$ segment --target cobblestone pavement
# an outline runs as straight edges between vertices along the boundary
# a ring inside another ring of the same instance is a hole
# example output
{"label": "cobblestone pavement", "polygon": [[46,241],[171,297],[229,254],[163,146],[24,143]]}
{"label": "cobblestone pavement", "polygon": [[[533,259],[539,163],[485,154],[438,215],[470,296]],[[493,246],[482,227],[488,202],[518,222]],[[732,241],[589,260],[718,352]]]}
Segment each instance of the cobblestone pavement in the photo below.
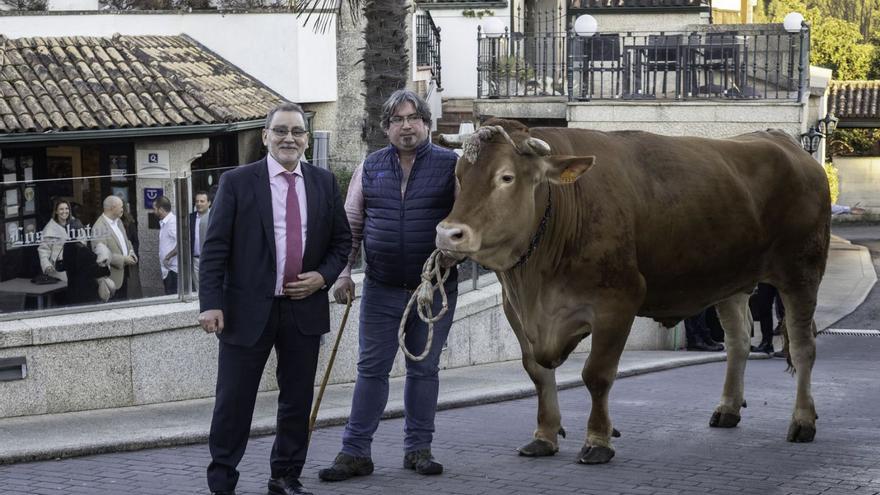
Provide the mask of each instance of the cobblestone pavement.
{"label": "cobblestone pavement", "polygon": [[[880,337],[819,336],[819,358],[813,376],[813,389],[819,417],[817,439],[811,444],[793,444],[785,441],[794,395],[795,380],[784,372],[785,364],[781,359],[749,361],[745,394],[748,402],[738,429],[709,429],[708,420],[718,398],[723,378],[724,363],[693,366],[622,379],[616,382],[611,398],[612,417],[623,436],[616,441],[617,456],[608,465],[586,466],[573,462],[583,442],[589,399],[584,388],[575,388],[559,394],[567,434],[556,457],[536,459],[518,457],[514,448],[530,440],[536,409],[536,398],[438,412],[434,452],[447,469],[442,476],[422,477],[401,468],[402,419],[382,421],[372,453],[377,469],[372,476],[331,484],[317,481],[317,470],[330,462],[339,448],[341,427],[316,430],[302,482],[318,494],[523,494],[734,494],[857,495],[880,494],[880,414]],[[94,456],[0,467],[0,493],[6,495],[97,494],[205,494],[204,471],[209,458],[206,445],[190,446]],[[265,494],[271,437],[253,438],[241,467],[239,494]]]}

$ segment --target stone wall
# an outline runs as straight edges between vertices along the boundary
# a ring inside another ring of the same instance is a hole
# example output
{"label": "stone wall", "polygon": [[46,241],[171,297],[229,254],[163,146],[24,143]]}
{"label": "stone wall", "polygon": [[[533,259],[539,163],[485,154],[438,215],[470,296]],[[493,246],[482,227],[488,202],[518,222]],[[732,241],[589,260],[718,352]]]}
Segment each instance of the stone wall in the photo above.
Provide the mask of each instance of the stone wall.
{"label": "stone wall", "polygon": [[[195,326],[198,310],[197,302],[183,303],[179,302],[28,319],[0,322],[0,358],[24,356],[27,360],[28,376],[23,380],[0,382],[0,417],[8,417],[139,405],[214,396],[218,340]],[[501,308],[501,288],[492,275],[485,275],[483,288],[461,294],[447,346],[441,357],[441,368],[453,368],[520,358],[520,349]],[[359,298],[352,306],[329,383],[352,383],[356,376]],[[682,342],[683,332],[661,328],[653,321],[637,318],[626,349],[672,349]],[[331,308],[331,329],[321,349],[316,385],[320,382],[345,309],[335,303]],[[260,389],[264,391],[276,388],[274,355],[266,366]],[[404,359],[400,354],[392,370],[393,377],[404,373]],[[579,351],[589,350],[590,338],[577,347]]]}
{"label": "stone wall", "polygon": [[668,135],[685,135],[709,137],[726,137],[748,132],[770,128],[780,128],[797,137],[802,131],[804,116],[804,105],[794,101],[770,100],[726,102],[722,104],[712,101],[643,101],[633,102],[616,100],[568,103],[562,98],[516,98],[503,100],[476,100],[474,104],[476,112],[481,118],[489,115],[498,117],[524,119],[566,119],[569,127],[584,128],[604,131],[623,130],[641,130]]}

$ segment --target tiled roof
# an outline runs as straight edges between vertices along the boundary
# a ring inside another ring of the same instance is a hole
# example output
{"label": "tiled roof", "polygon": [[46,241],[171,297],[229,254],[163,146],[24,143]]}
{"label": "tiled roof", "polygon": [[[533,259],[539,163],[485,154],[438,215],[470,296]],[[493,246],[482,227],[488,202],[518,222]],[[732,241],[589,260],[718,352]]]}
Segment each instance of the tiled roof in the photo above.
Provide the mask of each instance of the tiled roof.
{"label": "tiled roof", "polygon": [[853,120],[860,119],[880,119],[880,81],[875,80],[869,81],[832,81],[830,85],[830,91],[828,105],[828,110],[841,119],[849,119]]}
{"label": "tiled roof", "polygon": [[570,0],[569,5],[569,10],[576,9],[609,9],[622,8],[627,9],[668,7],[693,7],[708,6],[707,0]]}
{"label": "tiled roof", "polygon": [[172,36],[56,37],[40,37],[8,39],[0,35],[0,133],[23,133],[229,123],[263,118],[271,107],[283,100],[281,96],[186,35]]}

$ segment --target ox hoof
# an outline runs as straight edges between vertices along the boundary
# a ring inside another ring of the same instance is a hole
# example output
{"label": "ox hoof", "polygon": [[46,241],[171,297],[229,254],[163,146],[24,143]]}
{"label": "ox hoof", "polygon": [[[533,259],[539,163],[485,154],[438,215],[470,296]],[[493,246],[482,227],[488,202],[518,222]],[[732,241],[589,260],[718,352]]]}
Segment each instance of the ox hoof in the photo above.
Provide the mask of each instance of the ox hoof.
{"label": "ox hoof", "polygon": [[594,446],[596,447],[584,446],[581,451],[578,457],[578,463],[583,464],[602,464],[607,463],[615,456],[615,451],[608,447]]}
{"label": "ox hoof", "polygon": [[795,422],[792,422],[789,428],[787,438],[789,442],[803,443],[812,442],[814,439],[816,432],[815,425],[805,424],[799,424]]}
{"label": "ox hoof", "polygon": [[617,438],[621,437],[621,433],[615,428],[613,428],[612,431],[612,437]]}
{"label": "ox hoof", "polygon": [[728,428],[732,428],[737,426],[740,421],[741,417],[739,415],[728,413],[723,413],[715,411],[712,416],[709,423],[711,427]]}
{"label": "ox hoof", "polygon": [[520,456],[533,457],[553,456],[558,450],[559,447],[545,440],[536,438],[524,446],[517,449]]}

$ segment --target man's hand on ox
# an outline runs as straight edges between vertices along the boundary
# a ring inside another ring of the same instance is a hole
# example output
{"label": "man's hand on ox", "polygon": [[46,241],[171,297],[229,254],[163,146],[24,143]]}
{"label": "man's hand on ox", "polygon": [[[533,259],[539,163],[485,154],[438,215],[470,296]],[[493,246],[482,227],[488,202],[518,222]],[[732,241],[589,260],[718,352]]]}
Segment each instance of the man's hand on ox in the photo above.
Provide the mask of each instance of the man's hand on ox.
{"label": "man's hand on ox", "polygon": [[355,284],[350,277],[339,277],[333,287],[333,293],[335,302],[339,304],[347,304],[349,298],[354,299],[355,289]]}
{"label": "man's hand on ox", "polygon": [[204,331],[208,333],[221,333],[224,327],[224,320],[223,311],[218,309],[204,311],[199,314],[198,319],[199,322]]}
{"label": "man's hand on ox", "polygon": [[296,300],[303,299],[309,296],[324,286],[325,282],[323,277],[317,270],[298,274],[298,281],[284,284],[284,295]]}

